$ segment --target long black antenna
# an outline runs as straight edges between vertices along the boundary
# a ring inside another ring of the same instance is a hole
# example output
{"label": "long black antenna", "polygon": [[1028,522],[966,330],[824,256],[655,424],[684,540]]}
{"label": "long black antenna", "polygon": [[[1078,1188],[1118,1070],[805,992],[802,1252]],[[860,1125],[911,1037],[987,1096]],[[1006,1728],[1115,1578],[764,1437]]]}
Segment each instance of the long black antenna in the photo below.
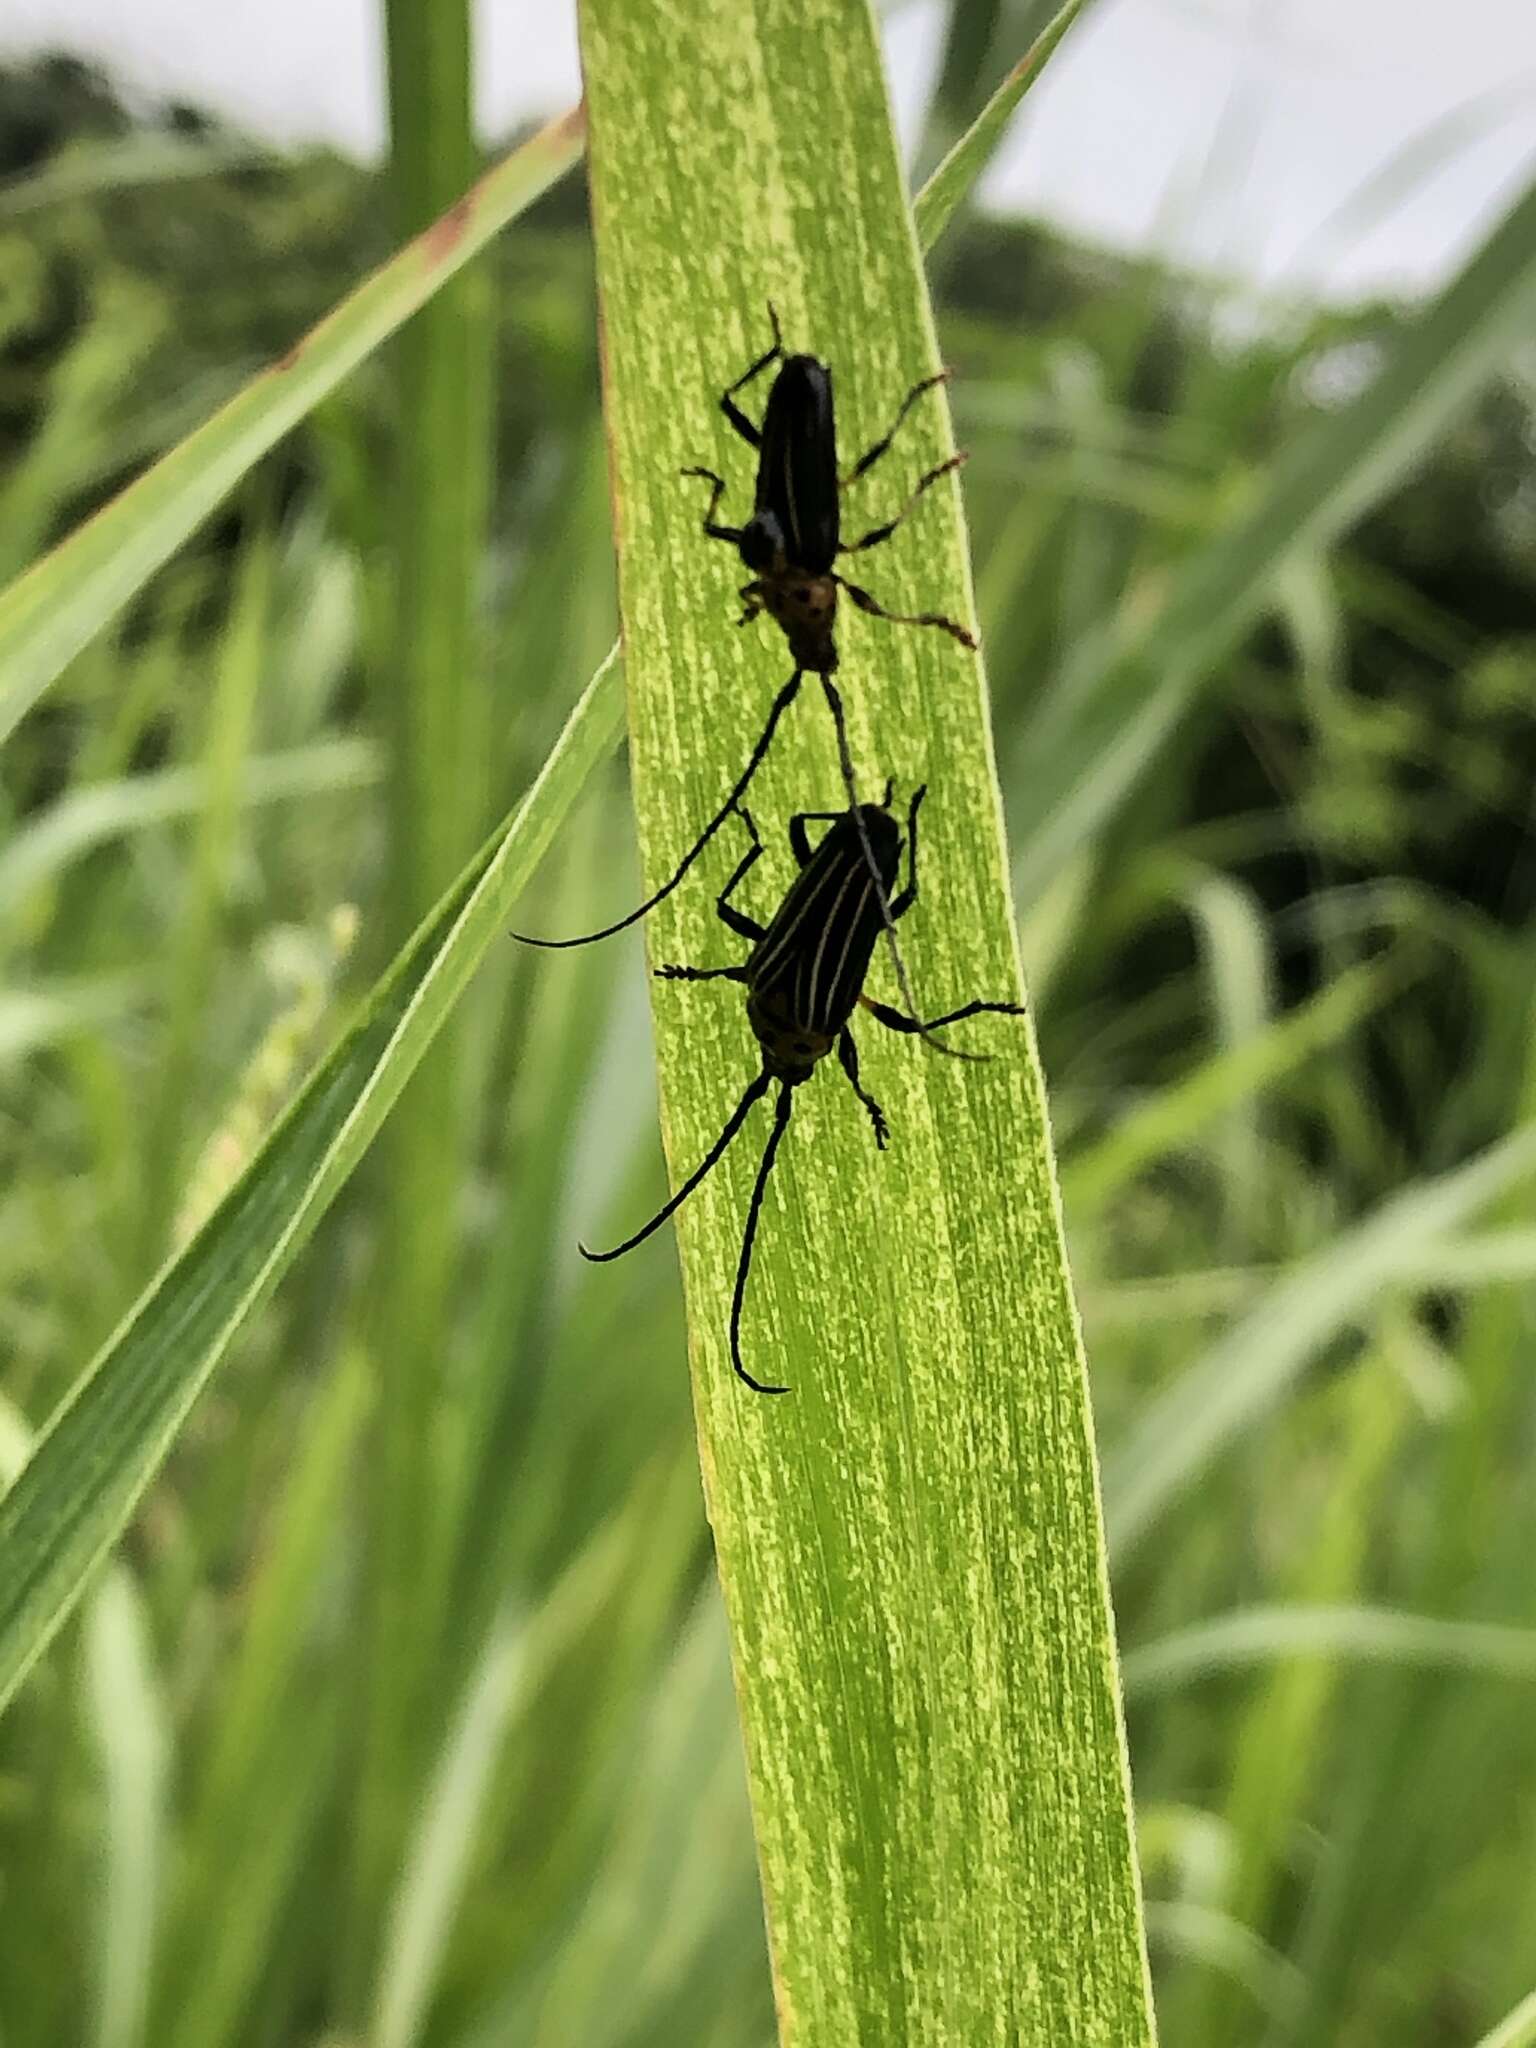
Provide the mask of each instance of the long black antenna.
{"label": "long black antenna", "polygon": [[[765,1069],[754,1078],[725,1125],[719,1137],[702,1162],[681,1187],[640,1230],[611,1250],[593,1252],[581,1243],[578,1247],[583,1257],[592,1262],[606,1262],[627,1253],[647,1238],[674,1213],[717,1163],[742,1126],[755,1103],[767,1092],[771,1078]],[[769,1157],[776,1141],[776,1135],[769,1143]]]}
{"label": "long black antenna", "polygon": [[[793,1104],[793,1092],[790,1084],[781,1080],[779,1096],[775,1108],[775,1120],[760,1163],[747,1215],[734,1292],[730,1324],[730,1342],[733,1369],[739,1378],[753,1390],[763,1394],[782,1394],[790,1391],[789,1387],[762,1383],[747,1372],[742,1362],[740,1348],[740,1325],[755,1236],[767,1181],[781,1140],[788,1125]],[[760,1078],[764,1087],[768,1078],[766,1072]]]}
{"label": "long black antenna", "polygon": [[[675,890],[722,824],[735,812],[767,753],[778,722],[799,691],[804,672],[797,668],[775,697],[766,723],[745,769],[718,812],[706,826],[669,880],[626,916],[605,927],[579,936],[561,939],[541,938],[515,931],[511,934],[525,944],[548,949],[563,949],[587,945],[612,936],[637,922]],[[911,1008],[917,1007],[904,980],[901,984],[903,998]]]}

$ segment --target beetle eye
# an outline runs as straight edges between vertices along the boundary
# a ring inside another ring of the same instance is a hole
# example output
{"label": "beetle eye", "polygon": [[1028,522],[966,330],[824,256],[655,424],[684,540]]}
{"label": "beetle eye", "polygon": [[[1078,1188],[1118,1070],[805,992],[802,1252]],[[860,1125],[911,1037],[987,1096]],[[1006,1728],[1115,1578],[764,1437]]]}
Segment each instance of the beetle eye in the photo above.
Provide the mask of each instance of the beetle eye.
{"label": "beetle eye", "polygon": [[808,604],[811,594],[808,588],[801,587],[794,592],[795,601],[802,604]]}

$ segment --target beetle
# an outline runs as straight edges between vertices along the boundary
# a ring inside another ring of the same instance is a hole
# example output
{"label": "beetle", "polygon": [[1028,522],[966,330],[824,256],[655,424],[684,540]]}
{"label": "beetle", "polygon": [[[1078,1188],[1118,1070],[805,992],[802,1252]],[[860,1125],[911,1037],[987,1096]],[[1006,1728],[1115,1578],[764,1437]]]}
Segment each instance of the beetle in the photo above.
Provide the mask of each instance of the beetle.
{"label": "beetle", "polygon": [[[966,459],[958,452],[925,472],[896,516],[849,543],[842,542],[840,492],[867,473],[885,455],[912,408],[923,395],[948,380],[948,370],[917,381],[907,393],[889,429],[862,454],[846,477],[839,479],[831,370],[813,354],[786,354],[776,309],[768,304],[773,343],[718,399],[731,428],[759,452],[753,515],[742,528],[723,526],[714,518],[727,485],[715,471],[687,468],[681,474],[709,480],[713,491],[701,525],[706,535],[735,544],[754,579],[742,588],[744,626],[766,609],[786,634],[796,666],[774,699],[756,745],[732,790],[667,881],[626,916],[601,929],[562,940],[516,935],[533,945],[561,949],[597,942],[638,921],[673,891],[744,796],[769,749],[778,723],[798,695],[805,673],[818,675],[834,722],[841,774],[851,815],[861,817],[842,699],[831,677],[839,662],[833,633],[839,589],[864,612],[893,622],[941,628],[970,650],[978,644],[967,630],[944,615],[887,613],[868,592],[835,573],[836,556],[861,552],[887,541],[927,490]],[[761,428],[735,402],[739,393],[776,362],[782,364],[770,389]],[[916,1006],[884,895],[878,904],[902,998]],[[868,870],[875,873],[875,852],[860,833]]]}
{"label": "beetle", "polygon": [[[773,344],[721,396],[719,404],[732,429],[759,454],[752,517],[741,527],[722,526],[715,517],[728,485],[715,471],[696,466],[681,473],[710,482],[713,490],[701,524],[706,536],[735,545],[752,578],[739,592],[745,607],[737,624],[748,625],[765,609],[785,633],[797,670],[828,677],[839,665],[834,633],[839,590],[865,613],[891,622],[942,629],[969,650],[978,644],[968,630],[942,613],[894,614],[835,570],[836,556],[861,553],[888,540],[929,488],[965,461],[958,452],[926,471],[897,515],[847,544],[841,538],[841,492],[863,476],[885,455],[917,400],[949,379],[948,369],[920,380],[908,391],[890,428],[866,450],[846,476],[839,478],[831,369],[813,354],[786,354],[776,310],[769,302]],[[735,397],[776,361],[780,363],[759,428],[739,407]]]}
{"label": "beetle", "polygon": [[[923,1034],[981,1014],[1024,1015],[1023,1004],[974,1000],[926,1022],[862,993],[885,907],[894,923],[917,901],[918,814],[927,790],[919,785],[911,798],[906,827],[908,882],[893,898],[901,861],[902,834],[890,811],[891,787],[881,803],[854,812],[802,812],[791,818],[787,835],[800,872],[766,928],[733,903],[733,896],[764,851],[749,812],[736,807],[752,842],[716,901],[717,914],[731,931],[751,942],[751,951],[741,964],[710,967],[666,963],[654,970],[658,978],[676,981],[731,981],[745,988],[748,1021],[760,1051],[760,1066],[708,1153],[675,1193],[642,1228],[608,1251],[578,1247],[590,1262],[607,1262],[635,1248],[670,1218],[719,1161],[759,1101],[778,1083],[773,1119],[750,1199],[737,1268],[730,1321],[732,1370],[749,1387],[762,1394],[785,1394],[787,1387],[758,1380],[742,1364],[740,1329],[752,1254],[767,1182],[791,1115],[795,1093],[834,1047],[849,1083],[871,1119],[877,1148],[885,1150],[891,1130],[879,1102],[862,1086],[851,1018],[859,1006],[896,1033]],[[831,826],[813,851],[807,827],[823,821]],[[865,859],[865,845],[873,849],[874,870]]]}

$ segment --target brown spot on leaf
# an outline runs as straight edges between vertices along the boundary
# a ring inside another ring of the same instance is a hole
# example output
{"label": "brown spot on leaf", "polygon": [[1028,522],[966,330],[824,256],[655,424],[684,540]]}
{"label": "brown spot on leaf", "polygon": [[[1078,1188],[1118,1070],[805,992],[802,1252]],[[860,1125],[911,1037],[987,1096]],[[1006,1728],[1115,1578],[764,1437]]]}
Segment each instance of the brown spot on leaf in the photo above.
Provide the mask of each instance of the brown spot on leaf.
{"label": "brown spot on leaf", "polygon": [[425,230],[423,238],[427,255],[433,262],[445,259],[465,232],[472,214],[472,199],[470,194],[466,194]]}

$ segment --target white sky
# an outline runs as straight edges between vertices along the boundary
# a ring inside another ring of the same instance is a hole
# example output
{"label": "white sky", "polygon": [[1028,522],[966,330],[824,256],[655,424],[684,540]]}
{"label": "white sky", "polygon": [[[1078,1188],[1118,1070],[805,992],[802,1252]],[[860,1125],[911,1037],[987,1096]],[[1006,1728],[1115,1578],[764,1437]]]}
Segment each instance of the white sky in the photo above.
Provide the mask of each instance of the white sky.
{"label": "white sky", "polygon": [[[1096,0],[1028,102],[984,189],[991,206],[1034,211],[1120,247],[1158,247],[1273,286],[1301,286],[1339,295],[1433,285],[1536,172],[1536,4],[1531,0],[1460,0],[1453,10],[1400,0]],[[361,156],[378,154],[383,132],[378,0],[18,0],[0,3],[0,54],[66,48],[99,61],[122,82],[152,96],[188,98],[281,142],[325,138]],[[478,0],[481,124],[491,138],[525,115],[562,109],[578,95],[573,0]],[[887,13],[886,44],[899,115],[909,141],[936,61],[943,13],[931,0],[908,0]],[[1374,200],[1369,183],[1407,150],[1416,168],[1383,175]]]}

